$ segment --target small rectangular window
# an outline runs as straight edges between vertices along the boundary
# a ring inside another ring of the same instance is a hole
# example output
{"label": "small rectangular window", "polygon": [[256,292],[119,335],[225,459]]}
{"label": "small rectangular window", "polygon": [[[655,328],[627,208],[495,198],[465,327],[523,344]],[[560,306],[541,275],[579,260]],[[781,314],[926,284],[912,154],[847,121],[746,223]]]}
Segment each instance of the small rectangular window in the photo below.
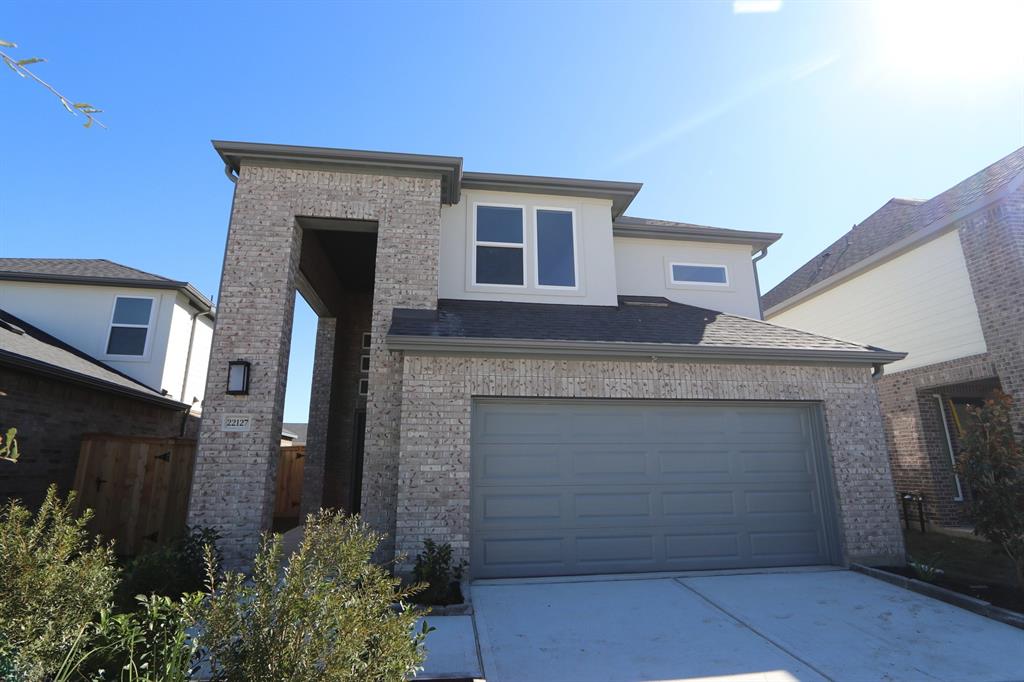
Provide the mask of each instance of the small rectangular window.
{"label": "small rectangular window", "polygon": [[106,351],[107,355],[138,356],[145,355],[148,334],[152,312],[153,302],[152,298],[122,297],[116,297]]}
{"label": "small rectangular window", "polygon": [[369,349],[371,346],[371,342],[372,338],[370,332],[365,332],[362,334],[361,347],[364,349]]}
{"label": "small rectangular window", "polygon": [[572,211],[566,210],[538,209],[536,213],[536,238],[537,284],[541,286],[576,288],[576,269],[574,215]]}
{"label": "small rectangular window", "polygon": [[525,282],[524,254],[525,250],[523,219],[523,208],[517,207],[478,205],[475,210],[474,237],[474,284],[524,286]]}
{"label": "small rectangular window", "polygon": [[671,279],[673,284],[693,284],[724,285],[728,284],[727,270],[725,266],[678,263],[671,263]]}
{"label": "small rectangular window", "polygon": [[368,395],[368,379],[364,378],[359,380],[358,385],[358,393],[360,396],[364,396]]}
{"label": "small rectangular window", "polygon": [[364,373],[369,372],[370,366],[370,355],[362,355],[360,359],[360,371]]}

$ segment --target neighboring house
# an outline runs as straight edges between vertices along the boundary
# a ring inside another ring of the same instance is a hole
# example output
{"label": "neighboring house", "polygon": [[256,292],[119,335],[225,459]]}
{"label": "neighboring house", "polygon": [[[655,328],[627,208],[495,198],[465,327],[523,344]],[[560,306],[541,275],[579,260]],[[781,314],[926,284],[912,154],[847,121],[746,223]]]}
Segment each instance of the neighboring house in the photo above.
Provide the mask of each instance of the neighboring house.
{"label": "neighboring house", "polygon": [[283,423],[281,446],[298,446],[306,444],[307,423]]}
{"label": "neighboring house", "polygon": [[[235,187],[190,510],[190,524],[219,527],[228,564],[245,564],[271,521],[295,293],[298,289],[319,315],[304,476],[303,512],[325,505],[356,512],[387,536],[380,557],[404,556],[397,569],[406,572],[425,539],[451,543],[455,560],[467,559],[473,577],[521,576],[901,561],[903,546],[873,373],[903,354],[761,322],[755,262],[780,235],[625,217],[624,213],[641,187],[633,183],[463,172],[461,158],[241,143],[215,142]],[[249,362],[249,380],[225,391],[230,362]]]}
{"label": "neighboring house", "polygon": [[20,498],[33,507],[40,503],[48,486],[53,482],[66,494],[74,480],[82,433],[98,432],[132,436],[167,437],[195,434],[195,419],[188,416],[189,406],[167,397],[23,320],[0,309],[0,428],[17,427],[21,455],[17,463],[0,462],[0,504],[11,498]]}
{"label": "neighboring house", "polygon": [[898,491],[924,494],[931,521],[947,526],[967,522],[962,506],[965,492],[954,471],[953,459],[965,417],[965,406],[983,398],[997,387],[1017,397],[1016,422],[1024,423],[1024,150],[1020,149],[928,201],[892,199],[762,297],[765,317],[772,322],[821,334],[907,351],[907,358],[889,365],[878,384],[885,419],[894,476]]}
{"label": "neighboring house", "polygon": [[62,259],[0,258],[0,308],[24,320],[168,397],[191,405],[198,414],[206,385],[206,374],[213,331],[214,310],[211,301],[186,282],[172,280],[102,259]]}

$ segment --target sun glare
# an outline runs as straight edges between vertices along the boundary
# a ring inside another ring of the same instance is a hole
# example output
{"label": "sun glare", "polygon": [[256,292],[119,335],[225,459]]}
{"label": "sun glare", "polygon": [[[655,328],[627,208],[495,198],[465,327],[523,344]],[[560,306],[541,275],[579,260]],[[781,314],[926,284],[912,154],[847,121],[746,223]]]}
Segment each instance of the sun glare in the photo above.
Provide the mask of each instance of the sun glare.
{"label": "sun glare", "polygon": [[1024,0],[876,0],[874,7],[879,65],[883,70],[919,77],[951,78],[977,80],[1001,79],[1010,76],[1024,76]]}

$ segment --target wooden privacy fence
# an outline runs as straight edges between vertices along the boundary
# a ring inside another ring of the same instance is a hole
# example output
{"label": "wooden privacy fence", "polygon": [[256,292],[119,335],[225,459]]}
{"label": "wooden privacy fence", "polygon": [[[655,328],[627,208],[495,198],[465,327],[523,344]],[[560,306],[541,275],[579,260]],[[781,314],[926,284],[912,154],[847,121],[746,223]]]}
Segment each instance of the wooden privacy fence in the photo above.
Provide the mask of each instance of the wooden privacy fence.
{"label": "wooden privacy fence", "polygon": [[[89,528],[105,538],[116,540],[115,551],[123,555],[135,555],[155,546],[173,542],[182,536],[186,527],[187,510],[195,459],[196,443],[195,439],[129,437],[104,434],[85,434],[82,439],[74,486],[77,493],[76,512],[90,508],[95,512]],[[294,519],[300,516],[305,446],[283,446],[278,469],[274,517]]]}
{"label": "wooden privacy fence", "polygon": [[116,541],[115,549],[118,554],[136,555],[147,547],[172,541],[184,533],[189,494],[194,466],[196,441],[191,439],[126,437],[101,434],[86,434],[82,440],[74,487],[78,494],[76,505],[79,511],[88,508],[95,512],[90,525],[93,531]]}

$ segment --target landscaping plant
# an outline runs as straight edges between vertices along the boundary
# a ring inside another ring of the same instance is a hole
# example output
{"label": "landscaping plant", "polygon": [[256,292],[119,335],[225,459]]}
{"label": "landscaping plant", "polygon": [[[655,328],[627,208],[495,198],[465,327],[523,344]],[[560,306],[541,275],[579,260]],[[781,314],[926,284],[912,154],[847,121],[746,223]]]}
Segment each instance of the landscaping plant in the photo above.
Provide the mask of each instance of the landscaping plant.
{"label": "landscaping plant", "polygon": [[944,574],[944,570],[940,567],[943,557],[941,553],[935,553],[923,559],[918,559],[908,555],[908,563],[918,579],[929,583],[933,583],[940,576]]}
{"label": "landscaping plant", "polygon": [[405,604],[418,588],[401,588],[399,580],[370,560],[381,539],[357,518],[323,510],[307,518],[304,538],[298,550],[285,561],[279,534],[265,536],[255,560],[252,577],[230,572],[218,579],[212,555],[208,560],[208,595],[198,614],[201,647],[208,653],[214,679],[243,682],[318,680],[398,681],[413,675],[423,660],[422,643],[429,630],[425,623],[415,631],[418,614]]}
{"label": "landscaping plant", "polygon": [[86,529],[89,513],[76,518],[73,513],[74,494],[61,501],[55,486],[51,486],[38,512],[34,515],[17,501],[11,501],[0,510],[0,668],[7,668],[8,678],[34,680],[47,678],[65,661],[71,660],[84,651],[97,614],[110,606],[117,577],[112,546],[99,543]]}
{"label": "landscaping plant", "polygon": [[970,489],[969,511],[975,522],[975,533],[999,545],[1014,563],[1018,588],[1024,590],[1024,453],[1015,439],[1011,421],[1012,398],[1004,393],[997,392],[981,406],[968,409],[972,417],[962,440],[958,461],[958,470]]}
{"label": "landscaping plant", "polygon": [[428,605],[444,605],[461,602],[461,595],[458,591],[458,583],[461,579],[466,564],[464,560],[453,566],[452,561],[452,546],[448,543],[439,544],[428,538],[424,540],[424,549],[416,558],[414,568],[414,580],[427,586],[415,598],[417,603]]}
{"label": "landscaping plant", "polygon": [[216,562],[220,563],[220,555],[216,544],[221,539],[216,530],[209,528],[192,527],[187,529],[186,534],[173,543],[157,547],[132,559],[124,571],[123,579],[116,592],[115,599],[120,611],[129,611],[139,605],[135,596],[152,594],[165,596],[177,600],[189,593],[203,591],[206,585],[205,551],[208,546],[214,549]]}

